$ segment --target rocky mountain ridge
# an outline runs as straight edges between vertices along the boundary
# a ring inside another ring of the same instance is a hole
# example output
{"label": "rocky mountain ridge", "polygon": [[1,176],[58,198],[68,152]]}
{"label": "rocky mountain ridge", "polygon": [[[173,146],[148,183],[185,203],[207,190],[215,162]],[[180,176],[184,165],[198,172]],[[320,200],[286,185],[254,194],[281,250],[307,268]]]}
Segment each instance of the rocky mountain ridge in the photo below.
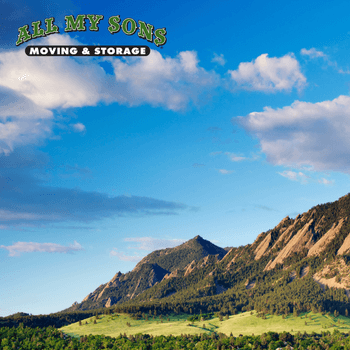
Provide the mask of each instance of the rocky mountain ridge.
{"label": "rocky mountain ridge", "polygon": [[70,309],[79,310],[106,307],[127,302],[143,302],[154,300],[179,300],[187,297],[195,300],[220,294],[224,295],[240,288],[252,292],[259,289],[267,278],[276,286],[283,282],[289,284],[300,279],[309,276],[324,289],[327,286],[342,289],[350,295],[350,278],[346,275],[350,270],[350,195],[348,194],[335,202],[319,205],[293,219],[286,217],[274,228],[260,234],[252,244],[231,249],[218,247],[198,236],[176,247],[155,251],[143,258],[130,273],[123,274],[119,272],[107,283],[102,285],[84,299],[80,304],[75,305]]}
{"label": "rocky mountain ridge", "polygon": [[140,261],[131,272],[124,274],[119,272],[107,283],[100,286],[94,291],[88,294],[80,304],[72,305],[73,309],[87,309],[99,307],[109,307],[119,302],[124,302],[130,300],[163,280],[175,277],[179,275],[186,276],[196,267],[196,260],[204,259],[215,254],[219,259],[225,256],[227,252],[226,250],[217,246],[197,235],[196,237],[174,248],[169,248],[152,252]]}

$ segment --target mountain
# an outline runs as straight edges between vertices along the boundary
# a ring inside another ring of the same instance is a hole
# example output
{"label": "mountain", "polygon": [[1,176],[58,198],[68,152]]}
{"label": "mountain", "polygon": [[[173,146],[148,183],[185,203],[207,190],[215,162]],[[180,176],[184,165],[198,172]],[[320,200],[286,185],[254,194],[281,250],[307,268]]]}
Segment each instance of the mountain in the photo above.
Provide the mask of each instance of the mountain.
{"label": "mountain", "polygon": [[153,252],[140,261],[132,271],[126,274],[117,273],[110,282],[99,287],[91,293],[79,304],[73,305],[69,310],[82,310],[113,306],[121,310],[127,310],[167,308],[171,312],[180,311],[187,312],[191,310],[221,311],[225,313],[234,313],[240,310],[254,309],[280,313],[312,309],[331,311],[337,310],[345,315],[350,307],[348,295],[350,295],[350,193],[337,201],[315,206],[308,211],[299,215],[294,219],[286,217],[274,228],[260,234],[252,244],[230,249],[218,247],[198,236],[177,247]]}
{"label": "mountain", "polygon": [[169,248],[152,252],[140,261],[131,272],[124,274],[118,272],[108,283],[100,285],[96,290],[86,296],[80,304],[73,304],[71,309],[76,310],[82,310],[93,309],[103,307],[109,307],[114,304],[128,301],[139,295],[146,290],[170,276],[175,276],[180,270],[184,270],[184,274],[191,269],[192,264],[197,261],[210,255],[214,255],[221,259],[226,255],[227,251],[219,247],[204,239],[198,235],[192,239],[174,248]]}

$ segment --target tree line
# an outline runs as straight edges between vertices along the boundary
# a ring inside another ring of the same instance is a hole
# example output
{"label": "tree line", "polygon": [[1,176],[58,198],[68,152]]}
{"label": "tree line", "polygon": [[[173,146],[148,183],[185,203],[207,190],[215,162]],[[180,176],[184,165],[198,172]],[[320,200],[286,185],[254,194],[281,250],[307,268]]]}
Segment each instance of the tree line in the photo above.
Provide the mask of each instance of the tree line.
{"label": "tree line", "polygon": [[180,336],[154,336],[146,334],[141,334],[131,335],[121,334],[117,337],[112,337],[101,335],[86,335],[78,337],[72,337],[67,335],[53,327],[36,328],[24,327],[22,325],[16,328],[4,327],[0,328],[0,350],[23,349],[42,349],[58,350],[65,349],[85,350],[100,349],[111,349],[113,350],[122,349],[126,350],[137,349],[149,350],[154,349],[170,349],[175,350],[186,349],[207,350],[216,349],[220,350],[233,349],[265,349],[274,350],[279,348],[310,349],[350,349],[350,339],[349,334],[341,333],[337,330],[330,332],[324,332],[317,334],[298,333],[293,335],[287,332],[280,333],[270,332],[259,335],[242,335],[235,337],[231,334],[230,336],[220,333],[194,335],[184,334]]}

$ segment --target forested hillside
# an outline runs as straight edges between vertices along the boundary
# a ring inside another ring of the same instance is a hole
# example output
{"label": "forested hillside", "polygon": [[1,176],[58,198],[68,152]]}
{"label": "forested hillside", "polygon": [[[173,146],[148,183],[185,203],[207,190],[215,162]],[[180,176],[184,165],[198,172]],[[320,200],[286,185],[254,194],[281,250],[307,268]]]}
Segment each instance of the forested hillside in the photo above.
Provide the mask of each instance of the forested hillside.
{"label": "forested hillside", "polygon": [[293,219],[286,217],[274,228],[257,236],[256,240],[251,244],[226,250],[216,246],[199,236],[175,248],[156,251],[150,254],[137,264],[134,270],[126,274],[117,273],[110,282],[99,287],[87,296],[82,303],[76,305],[65,311],[103,308],[110,307],[114,310],[141,313],[150,310],[154,312],[184,312],[193,313],[218,311],[224,314],[233,314],[239,311],[255,309],[259,311],[280,314],[313,309],[319,311],[347,313],[350,308],[348,296],[350,289],[350,219],[350,195],[346,195],[335,202],[319,205]]}

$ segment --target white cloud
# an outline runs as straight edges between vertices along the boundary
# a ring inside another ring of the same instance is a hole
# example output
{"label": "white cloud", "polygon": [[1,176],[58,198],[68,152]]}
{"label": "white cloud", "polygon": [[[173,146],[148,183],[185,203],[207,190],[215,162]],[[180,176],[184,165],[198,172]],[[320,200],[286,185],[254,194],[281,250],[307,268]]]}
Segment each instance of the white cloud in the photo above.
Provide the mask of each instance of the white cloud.
{"label": "white cloud", "polygon": [[225,174],[230,174],[234,172],[233,170],[219,169],[217,170],[222,174],[227,175]]}
{"label": "white cloud", "polygon": [[301,172],[297,172],[285,170],[285,171],[277,173],[284,177],[288,179],[293,181],[297,181],[303,183],[307,183],[307,182],[310,177]]}
{"label": "white cloud", "polygon": [[326,57],[328,56],[321,51],[318,51],[314,48],[312,48],[308,50],[304,48],[302,48],[300,53],[305,56],[308,56],[313,59],[315,58],[322,57]]}
{"label": "white cloud", "polygon": [[324,178],[318,179],[312,178],[314,177],[309,176],[302,172],[297,172],[289,170],[286,170],[282,172],[277,173],[284,177],[290,180],[299,182],[303,184],[309,183],[309,182],[313,183],[317,183],[325,185],[330,185],[334,183],[334,180],[328,180]]}
{"label": "white cloud", "polygon": [[[52,110],[56,108],[81,107],[87,105],[95,105],[100,98],[100,92],[97,78],[100,70],[96,64],[87,63],[84,65],[69,57],[27,57],[22,46],[19,50],[5,51],[0,53],[0,98],[1,102],[0,109],[0,153],[9,153],[15,146],[36,143],[42,139],[48,137],[52,132],[54,114]],[[40,42],[52,45],[59,45],[76,44],[77,42],[65,35],[56,35],[45,38]]]}
{"label": "white cloud", "polygon": [[0,248],[8,250],[10,257],[18,256],[22,253],[42,252],[55,253],[70,253],[70,252],[83,250],[82,246],[78,242],[74,241],[74,243],[68,246],[64,246],[59,244],[53,243],[47,243],[25,242],[17,242],[10,246],[1,245]]}
{"label": "white cloud", "polygon": [[313,170],[322,171],[339,171],[350,174],[350,96],[340,96],[334,100],[315,103],[296,101],[290,106],[279,109],[274,109],[270,107],[265,107],[263,112],[254,112],[245,117],[235,118],[231,121],[240,123],[245,129],[259,139],[262,152],[266,154],[269,163],[297,168],[311,166]]}
{"label": "white cloud", "polygon": [[13,150],[15,146],[26,144],[36,143],[39,138],[48,137],[51,133],[53,113],[50,111],[37,105],[24,96],[8,88],[1,86],[2,81],[0,81],[0,153],[8,154]]}
{"label": "white cloud", "polygon": [[311,59],[313,59],[322,58],[324,63],[325,63],[329,66],[332,67],[337,70],[338,73],[343,74],[350,74],[350,72],[348,68],[344,70],[343,68],[339,68],[337,62],[335,61],[330,60],[329,56],[324,53],[321,51],[319,51],[314,48],[312,48],[308,50],[304,48],[302,48],[300,53],[305,56],[307,56]]}
{"label": "white cloud", "polygon": [[212,60],[211,61],[211,62],[216,63],[222,66],[224,66],[226,63],[226,61],[223,54],[218,55],[215,53],[214,52],[214,56]]}
{"label": "white cloud", "polygon": [[188,73],[196,73],[199,71],[198,64],[199,61],[198,60],[196,52],[192,51],[183,51],[185,52],[180,52],[179,56],[180,60],[180,63],[183,70]]}
{"label": "white cloud", "polygon": [[294,88],[301,90],[306,84],[306,79],[302,73],[301,73],[299,64],[292,53],[279,58],[275,57],[269,58],[267,54],[262,54],[251,62],[246,62],[240,63],[238,69],[233,71],[229,70],[228,72],[231,76],[232,80],[236,83],[238,87],[248,90],[256,91],[271,92],[281,91],[285,90],[288,91]]}
{"label": "white cloud", "polygon": [[334,180],[328,180],[324,178],[322,178],[317,181],[320,183],[326,185],[332,185],[334,182]]}
{"label": "white cloud", "polygon": [[[180,52],[175,58],[163,57],[158,51],[152,51],[148,57],[128,58],[112,58],[94,59],[87,57],[27,57],[22,46],[13,50],[4,51],[0,53],[0,153],[10,153],[15,146],[34,143],[51,136],[54,123],[54,115],[53,110],[87,106],[94,106],[100,102],[109,103],[115,102],[132,106],[143,104],[148,104],[172,110],[184,110],[190,103],[199,104],[219,82],[219,77],[213,72],[209,72],[200,67],[196,52],[192,51]],[[56,34],[38,40],[37,44],[54,45],[76,45],[80,43],[69,36]],[[109,62],[114,69],[114,75],[107,74],[98,63],[102,61]],[[78,132],[83,132],[83,123],[78,123],[72,128]]]}
{"label": "white cloud", "polygon": [[[80,64],[75,60],[69,57],[28,57],[25,53],[23,48],[19,49],[0,53],[0,64],[1,86],[8,88],[24,96],[40,107],[46,109],[88,106],[95,105],[100,97],[99,82],[96,80],[100,74],[99,66],[88,61],[84,64]],[[68,45],[77,44],[77,42],[68,36],[53,35],[41,40],[50,45]],[[19,79],[25,75],[26,79]]]}
{"label": "white cloud", "polygon": [[202,68],[198,66],[198,61],[196,52],[192,51],[181,52],[176,58],[164,58],[158,51],[151,51],[150,56],[139,58],[131,58],[123,61],[119,59],[110,60],[114,68],[115,77],[118,88],[115,94],[121,103],[126,103],[132,106],[144,103],[148,103],[154,106],[162,106],[171,110],[180,110],[185,108],[191,101],[195,103],[203,92],[218,85],[218,77],[215,73],[206,71]]}
{"label": "white cloud", "polygon": [[185,240],[181,239],[160,239],[148,237],[138,237],[134,238],[125,238],[124,241],[131,242],[135,242],[139,245],[135,247],[129,247],[129,249],[134,249],[150,251],[158,250],[167,248],[171,248],[179,245],[185,242]]}
{"label": "white cloud", "polygon": [[230,152],[225,152],[225,156],[226,154],[230,160],[236,162],[241,161],[247,159],[246,157],[240,156]]}
{"label": "white cloud", "polygon": [[75,123],[77,124],[73,124],[71,125],[74,131],[77,132],[82,133],[86,131],[86,128],[84,124],[80,123]]}

